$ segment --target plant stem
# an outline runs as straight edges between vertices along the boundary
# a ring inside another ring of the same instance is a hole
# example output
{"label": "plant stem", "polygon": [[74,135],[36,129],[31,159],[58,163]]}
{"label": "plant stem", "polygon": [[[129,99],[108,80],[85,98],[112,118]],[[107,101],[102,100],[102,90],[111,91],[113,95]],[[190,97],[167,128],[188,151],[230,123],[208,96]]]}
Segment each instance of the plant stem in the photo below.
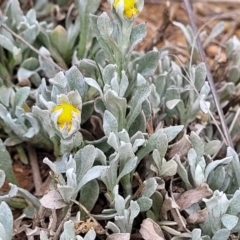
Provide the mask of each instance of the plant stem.
{"label": "plant stem", "polygon": [[86,29],[87,24],[86,22],[86,18],[84,15],[81,19],[81,29],[78,50],[78,56],[80,59],[84,58],[85,53],[86,49],[86,45],[88,34],[87,27]]}
{"label": "plant stem", "polygon": [[124,196],[127,197],[128,195],[132,196],[132,188],[131,179],[131,175],[129,174],[125,175],[121,180],[122,186],[123,186]]}
{"label": "plant stem", "polygon": [[72,203],[69,207],[69,208],[65,216],[59,225],[57,230],[52,240],[58,240],[60,235],[61,234],[64,223],[70,218],[71,214]]}

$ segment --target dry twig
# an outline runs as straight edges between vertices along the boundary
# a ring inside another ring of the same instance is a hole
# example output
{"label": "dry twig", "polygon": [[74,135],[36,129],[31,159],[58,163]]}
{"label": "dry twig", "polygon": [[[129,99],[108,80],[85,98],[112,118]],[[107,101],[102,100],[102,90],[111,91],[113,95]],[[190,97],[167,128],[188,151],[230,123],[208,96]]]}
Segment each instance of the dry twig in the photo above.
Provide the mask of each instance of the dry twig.
{"label": "dry twig", "polygon": [[38,161],[35,149],[30,145],[32,144],[27,144],[27,148],[29,157],[29,161],[31,165],[33,177],[33,180],[35,188],[36,193],[34,194],[37,196],[42,196],[43,194],[41,187],[42,187],[42,181],[39,167],[38,162]]}
{"label": "dry twig", "polygon": [[189,0],[184,0],[184,1],[187,11],[192,28],[194,33],[196,37],[196,41],[202,60],[205,64],[207,72],[207,77],[212,93],[215,103],[219,117],[221,122],[221,126],[226,139],[226,144],[229,146],[233,147],[233,144],[231,138],[225,119],[220,103],[215,87],[213,79],[208,65],[206,60],[206,56],[198,34],[198,30],[196,24],[194,20],[192,9],[190,5],[190,4]]}

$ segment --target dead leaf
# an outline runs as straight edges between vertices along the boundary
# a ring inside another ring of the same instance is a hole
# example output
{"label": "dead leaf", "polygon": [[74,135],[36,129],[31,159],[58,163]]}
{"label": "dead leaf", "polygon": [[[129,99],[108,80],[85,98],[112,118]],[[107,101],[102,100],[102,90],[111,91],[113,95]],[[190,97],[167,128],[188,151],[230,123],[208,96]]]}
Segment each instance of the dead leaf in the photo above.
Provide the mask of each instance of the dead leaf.
{"label": "dead leaf", "polygon": [[221,51],[221,48],[219,46],[211,44],[212,45],[207,46],[206,51],[209,57],[216,58],[218,63],[221,62],[225,62],[227,61],[227,57],[225,53]]}
{"label": "dead leaf", "polygon": [[85,221],[77,221],[74,223],[75,233],[78,234],[87,233],[90,229],[94,229],[94,231],[96,226],[97,228],[97,223],[93,221],[91,220],[93,219],[88,218],[90,219],[88,219]]}
{"label": "dead leaf", "polygon": [[142,222],[141,227],[139,231],[141,234],[144,240],[164,240],[164,235],[159,225],[155,223],[152,219],[148,218]]}
{"label": "dead leaf", "polygon": [[30,230],[31,224],[28,225],[24,224],[22,225],[17,229],[14,228],[14,234],[16,235],[22,233],[24,230],[26,233],[29,228]]}
{"label": "dead leaf", "polygon": [[183,193],[180,197],[176,202],[180,208],[180,210],[183,210],[187,208],[193,204],[199,202],[203,198],[211,196],[213,193],[211,189],[209,188],[208,184],[204,183],[198,187],[194,189],[189,190]]}
{"label": "dead leaf", "polygon": [[146,127],[147,131],[150,135],[154,133],[153,121],[153,117],[151,116],[148,121]]}
{"label": "dead leaf", "polygon": [[64,201],[59,192],[55,189],[51,190],[45,195],[40,199],[40,203],[46,208],[53,209],[59,209],[64,207],[68,205],[64,202]]}
{"label": "dead leaf", "polygon": [[66,15],[67,14],[63,13],[58,5],[54,5],[52,9],[52,17],[53,17],[55,21],[60,21],[64,19],[65,19]]}
{"label": "dead leaf", "polygon": [[[33,228],[35,229],[29,229],[31,228],[26,229],[26,236],[29,237],[39,235],[40,235],[40,230],[42,230],[38,227]],[[27,238],[29,239],[31,238]]]}
{"label": "dead leaf", "polygon": [[179,209],[175,209],[177,208],[171,210],[171,212],[172,216],[174,220],[174,222],[178,223],[177,224],[177,230],[181,232],[185,231],[186,227],[186,219],[180,214]]}
{"label": "dead leaf", "polygon": [[107,237],[107,240],[130,240],[130,233],[113,233],[115,234],[111,234],[111,235]]}
{"label": "dead leaf", "polygon": [[172,145],[169,146],[169,151],[168,156],[170,159],[174,157],[177,153],[180,157],[180,159],[184,156],[186,156],[188,152],[191,147],[191,143],[190,142],[189,137],[190,136],[186,135],[177,142]]}
{"label": "dead leaf", "polygon": [[160,214],[160,218],[164,216],[165,216],[166,213],[171,210],[175,208],[179,208],[179,207],[176,202],[176,201],[172,199],[172,198],[167,195],[169,194],[165,194],[164,202],[163,203]]}
{"label": "dead leaf", "polygon": [[58,226],[57,222],[58,223],[57,215],[56,210],[57,209],[52,209],[52,213],[49,217],[48,229],[55,231],[56,231],[56,230]]}
{"label": "dead leaf", "polygon": [[208,216],[208,212],[207,208],[203,208],[205,209],[196,212],[192,214],[187,218],[187,222],[193,224],[201,223],[205,221]]}

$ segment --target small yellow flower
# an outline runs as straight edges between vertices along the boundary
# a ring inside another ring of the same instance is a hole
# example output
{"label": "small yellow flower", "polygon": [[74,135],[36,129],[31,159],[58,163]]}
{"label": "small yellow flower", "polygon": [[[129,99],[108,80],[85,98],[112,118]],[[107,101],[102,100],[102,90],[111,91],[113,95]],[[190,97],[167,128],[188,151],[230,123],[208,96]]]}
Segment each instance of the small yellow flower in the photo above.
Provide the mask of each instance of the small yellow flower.
{"label": "small yellow flower", "polygon": [[[124,0],[124,13],[125,17],[130,18],[131,18],[139,14],[139,12],[135,5],[135,0]],[[114,8],[116,8],[120,1],[121,0],[115,0],[114,4]]]}
{"label": "small yellow flower", "polygon": [[80,116],[80,110],[76,108],[71,104],[63,102],[55,107],[54,106],[53,112],[55,112],[61,110],[61,114],[58,117],[57,122],[60,129],[67,128],[68,132],[71,130],[72,126],[72,121],[74,117],[74,114],[76,114]]}

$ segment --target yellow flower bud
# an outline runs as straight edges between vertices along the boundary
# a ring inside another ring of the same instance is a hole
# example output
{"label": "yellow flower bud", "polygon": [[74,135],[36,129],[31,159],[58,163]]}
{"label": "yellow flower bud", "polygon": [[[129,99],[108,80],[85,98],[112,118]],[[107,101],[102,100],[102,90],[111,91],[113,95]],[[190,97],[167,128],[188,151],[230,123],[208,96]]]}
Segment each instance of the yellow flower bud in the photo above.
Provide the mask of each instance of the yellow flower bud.
{"label": "yellow flower bud", "polygon": [[[124,0],[124,16],[128,18],[131,18],[139,14],[139,12],[135,5],[135,0]],[[116,8],[120,1],[121,0],[115,0],[114,4],[114,8]]]}
{"label": "yellow flower bud", "polygon": [[81,113],[79,109],[75,108],[72,104],[66,103],[63,102],[55,107],[54,106],[53,112],[55,112],[61,110],[61,114],[58,117],[57,122],[60,129],[67,128],[68,132],[71,130],[72,126],[72,121],[74,117],[74,114],[76,114],[80,116],[80,112]]}

